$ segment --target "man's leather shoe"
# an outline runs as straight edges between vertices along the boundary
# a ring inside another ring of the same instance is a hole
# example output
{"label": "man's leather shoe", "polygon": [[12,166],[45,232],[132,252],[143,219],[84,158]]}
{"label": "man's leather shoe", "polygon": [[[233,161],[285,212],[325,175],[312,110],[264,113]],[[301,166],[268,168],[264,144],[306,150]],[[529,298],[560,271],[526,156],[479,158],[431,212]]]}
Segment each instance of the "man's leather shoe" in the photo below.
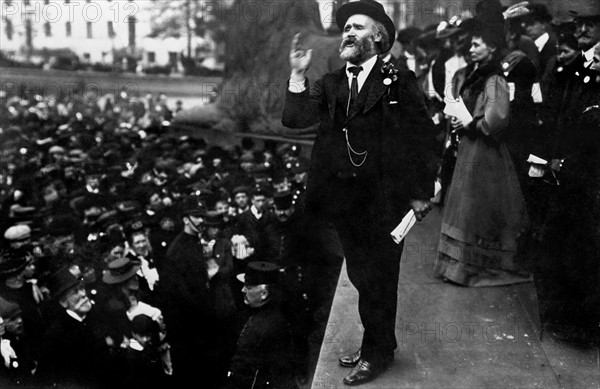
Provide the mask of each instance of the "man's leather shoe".
{"label": "man's leather shoe", "polygon": [[377,375],[371,363],[365,360],[361,359],[356,366],[352,370],[350,374],[343,379],[343,383],[347,385],[353,386],[362,384],[368,382],[373,379]]}
{"label": "man's leather shoe", "polygon": [[357,365],[361,358],[361,351],[360,347],[357,351],[351,354],[343,356],[339,358],[339,362],[340,366],[345,367],[354,367]]}

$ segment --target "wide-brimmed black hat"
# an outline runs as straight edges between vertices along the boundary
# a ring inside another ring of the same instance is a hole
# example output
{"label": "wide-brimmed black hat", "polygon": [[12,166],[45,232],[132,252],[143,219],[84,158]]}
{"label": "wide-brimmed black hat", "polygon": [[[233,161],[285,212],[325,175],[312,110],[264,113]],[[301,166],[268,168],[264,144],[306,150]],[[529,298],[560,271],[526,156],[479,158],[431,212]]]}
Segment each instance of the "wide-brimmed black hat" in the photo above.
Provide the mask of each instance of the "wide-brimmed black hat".
{"label": "wide-brimmed black hat", "polygon": [[600,1],[596,0],[578,0],[569,2],[569,9],[568,11],[569,15],[575,18],[600,18]]}
{"label": "wide-brimmed black hat", "polygon": [[475,20],[472,27],[473,28],[472,32],[474,35],[482,37],[486,43],[499,48],[505,47],[506,43],[505,23],[500,0],[480,0],[476,5],[476,11]]}
{"label": "wide-brimmed black hat", "polygon": [[276,192],[273,197],[274,201],[274,207],[279,210],[286,210],[291,208],[293,204],[294,199],[292,193],[289,191],[283,191],[279,192]]}
{"label": "wide-brimmed black hat", "polygon": [[139,314],[134,317],[130,322],[130,326],[132,333],[135,333],[141,335],[151,336],[158,332],[158,323],[154,321],[151,317],[145,314]]}
{"label": "wide-brimmed black hat", "polygon": [[78,286],[82,281],[76,277],[70,272],[68,268],[62,267],[54,273],[49,276],[46,282],[46,286],[50,292],[51,298],[55,300],[59,300],[65,293],[74,287]]}
{"label": "wide-brimmed black hat", "polygon": [[537,3],[533,3],[526,6],[529,12],[526,16],[525,14],[525,19],[536,21],[539,21],[543,23],[550,23],[553,18],[548,9],[546,5]]}
{"label": "wide-brimmed black hat", "polygon": [[382,52],[387,52],[391,47],[395,39],[396,30],[393,22],[389,16],[385,12],[383,5],[373,0],[360,0],[357,1],[346,3],[337,10],[336,17],[336,21],[340,31],[343,31],[345,25],[349,17],[356,14],[366,15],[383,24],[389,37],[388,46],[382,48]]}
{"label": "wide-brimmed black hat", "polygon": [[222,214],[218,212],[214,211],[208,211],[205,218],[203,222],[203,225],[209,227],[218,227],[222,226],[224,222]]}
{"label": "wide-brimmed black hat", "polygon": [[76,219],[72,216],[62,214],[64,215],[57,215],[51,219],[48,225],[48,233],[53,236],[65,236],[74,234],[77,228],[78,224]]}
{"label": "wide-brimmed black hat", "polygon": [[0,279],[12,276],[21,272],[27,265],[28,261],[25,255],[23,250],[9,248],[0,252]]}
{"label": "wide-brimmed black hat", "polygon": [[280,278],[280,267],[277,265],[269,262],[257,261],[247,263],[246,272],[238,275],[237,278],[246,285],[254,286],[257,285],[273,285],[278,283]]}
{"label": "wide-brimmed black hat", "polygon": [[125,281],[134,276],[140,268],[140,263],[132,260],[129,257],[125,256],[109,263],[107,268],[103,272],[102,281],[108,284],[117,284]]}

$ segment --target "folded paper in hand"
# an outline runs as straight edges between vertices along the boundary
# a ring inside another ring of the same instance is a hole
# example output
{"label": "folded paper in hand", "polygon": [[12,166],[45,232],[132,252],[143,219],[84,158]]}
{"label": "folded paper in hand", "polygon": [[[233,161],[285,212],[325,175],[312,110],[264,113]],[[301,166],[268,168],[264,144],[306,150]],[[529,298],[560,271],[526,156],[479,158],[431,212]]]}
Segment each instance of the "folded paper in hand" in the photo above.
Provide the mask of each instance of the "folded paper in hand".
{"label": "folded paper in hand", "polygon": [[465,105],[461,96],[457,99],[445,99],[446,103],[444,110],[444,114],[455,117],[460,120],[465,127],[469,125],[473,120],[472,116]]}
{"label": "folded paper in hand", "polygon": [[[410,230],[414,225],[416,221],[416,217],[414,211],[410,210],[405,216],[400,223],[391,233],[392,238],[396,244],[400,244],[400,243],[406,236]],[[435,192],[434,196],[440,192],[441,188],[441,184],[437,180],[435,183]]]}
{"label": "folded paper in hand", "polygon": [[548,162],[541,158],[534,155],[530,154],[526,162],[531,163],[530,168],[528,173],[529,177],[536,178],[541,178],[545,176],[545,170],[543,166],[548,164]]}

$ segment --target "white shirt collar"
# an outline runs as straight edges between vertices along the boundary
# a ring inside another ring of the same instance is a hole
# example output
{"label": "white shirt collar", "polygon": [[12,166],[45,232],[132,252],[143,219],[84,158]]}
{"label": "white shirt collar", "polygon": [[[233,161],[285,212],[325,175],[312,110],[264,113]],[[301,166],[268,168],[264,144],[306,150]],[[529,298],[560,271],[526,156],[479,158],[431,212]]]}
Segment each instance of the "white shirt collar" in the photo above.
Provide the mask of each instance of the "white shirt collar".
{"label": "white shirt collar", "polygon": [[256,218],[259,219],[262,217],[263,213],[259,213],[257,209],[253,204],[250,208],[251,211]]}
{"label": "white shirt collar", "polygon": [[71,310],[67,309],[66,311],[68,315],[75,319],[76,320],[80,322],[83,322],[84,318],[78,315],[78,314]]}
{"label": "white shirt collar", "polygon": [[545,33],[543,34],[535,40],[535,44],[537,47],[539,52],[541,52],[545,46],[548,41],[550,37],[548,33]]}
{"label": "white shirt collar", "polygon": [[129,347],[134,350],[139,351],[143,351],[144,349],[144,348],[135,338],[131,338],[129,342]]}
{"label": "white shirt collar", "polygon": [[[363,85],[374,66],[379,56],[375,55],[361,65],[363,69],[357,76],[358,86],[359,93]],[[347,70],[351,67],[355,65],[347,61],[346,68],[346,72],[348,79],[349,88],[350,88],[352,79],[352,74]]]}
{"label": "white shirt collar", "polygon": [[593,61],[595,46],[594,46],[588,50],[583,52],[584,60],[584,67],[587,68],[590,66]]}
{"label": "white shirt collar", "polygon": [[389,62],[391,60],[392,56],[392,55],[389,51],[383,58],[382,56],[382,61],[385,63]]}

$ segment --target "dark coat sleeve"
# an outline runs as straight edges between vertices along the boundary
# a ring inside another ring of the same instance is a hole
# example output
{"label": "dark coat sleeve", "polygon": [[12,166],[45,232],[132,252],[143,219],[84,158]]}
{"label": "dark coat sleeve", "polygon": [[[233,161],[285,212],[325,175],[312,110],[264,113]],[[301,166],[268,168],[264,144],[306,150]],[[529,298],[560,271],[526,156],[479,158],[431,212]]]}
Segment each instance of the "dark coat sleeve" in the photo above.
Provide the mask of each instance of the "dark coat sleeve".
{"label": "dark coat sleeve", "polygon": [[305,128],[319,122],[321,109],[327,111],[327,103],[324,94],[322,81],[318,80],[311,89],[307,78],[305,82],[306,90],[300,93],[296,93],[286,90],[286,99],[282,116],[282,122],[284,126],[292,128]]}

